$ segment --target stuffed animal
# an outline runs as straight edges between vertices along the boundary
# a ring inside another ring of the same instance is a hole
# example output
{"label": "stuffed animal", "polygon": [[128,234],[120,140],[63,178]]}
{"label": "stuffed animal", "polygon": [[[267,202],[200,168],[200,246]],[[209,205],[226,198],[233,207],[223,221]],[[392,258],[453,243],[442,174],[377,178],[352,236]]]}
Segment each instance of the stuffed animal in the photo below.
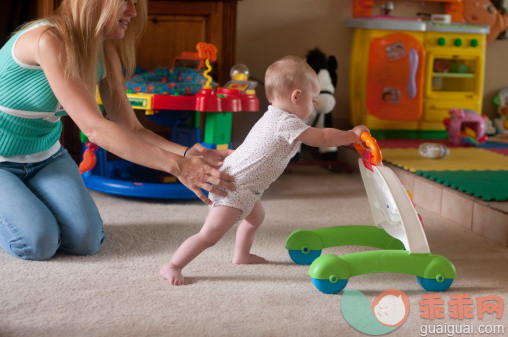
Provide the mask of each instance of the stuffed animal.
{"label": "stuffed animal", "polygon": [[[316,71],[321,86],[321,90],[315,104],[315,109],[307,120],[307,124],[312,126],[321,128],[332,127],[332,112],[336,104],[334,94],[337,83],[337,59],[333,56],[327,57],[322,51],[317,48],[312,50],[307,54],[306,59],[307,63]],[[322,160],[329,161],[333,161],[337,160],[337,147],[331,147],[327,148],[320,148],[319,151]]]}

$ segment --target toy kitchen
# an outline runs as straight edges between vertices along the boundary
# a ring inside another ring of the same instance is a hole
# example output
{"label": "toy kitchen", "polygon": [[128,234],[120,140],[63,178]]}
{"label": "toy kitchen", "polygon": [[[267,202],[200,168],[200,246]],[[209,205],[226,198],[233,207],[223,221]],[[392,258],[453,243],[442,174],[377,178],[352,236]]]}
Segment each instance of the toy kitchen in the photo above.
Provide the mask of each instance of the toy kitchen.
{"label": "toy kitchen", "polygon": [[[382,1],[380,15],[373,15],[374,0],[353,0],[353,17],[347,20],[347,26],[354,28],[353,41],[351,56],[349,86],[351,122],[356,125],[365,124],[376,138],[446,138],[447,134],[443,122],[449,115],[450,110],[456,108],[473,110],[481,114],[483,94],[486,42],[486,36],[489,32],[489,26],[466,24],[462,20],[463,0],[427,0],[426,2],[442,3],[444,14],[428,14],[429,18],[393,16],[389,14],[394,4],[403,5],[404,1]],[[412,1],[421,4],[425,1]]]}

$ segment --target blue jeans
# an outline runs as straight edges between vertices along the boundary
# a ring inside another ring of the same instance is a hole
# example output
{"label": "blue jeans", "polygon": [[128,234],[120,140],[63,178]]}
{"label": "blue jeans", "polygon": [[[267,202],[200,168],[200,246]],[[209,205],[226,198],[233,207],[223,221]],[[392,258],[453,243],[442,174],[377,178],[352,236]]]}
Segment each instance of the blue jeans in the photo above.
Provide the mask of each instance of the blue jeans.
{"label": "blue jeans", "polygon": [[58,251],[75,255],[89,255],[94,254],[99,250],[105,239],[102,221],[97,208],[91,196],[87,190],[79,173],[78,167],[63,147],[55,155],[41,162],[27,163],[0,162],[0,248],[17,257],[28,260],[46,260],[50,258]]}

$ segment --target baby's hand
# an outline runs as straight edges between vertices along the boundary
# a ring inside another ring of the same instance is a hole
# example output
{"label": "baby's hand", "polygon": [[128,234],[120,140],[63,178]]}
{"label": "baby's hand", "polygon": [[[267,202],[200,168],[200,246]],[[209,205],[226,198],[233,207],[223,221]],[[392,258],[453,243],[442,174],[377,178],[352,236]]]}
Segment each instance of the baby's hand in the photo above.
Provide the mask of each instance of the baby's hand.
{"label": "baby's hand", "polygon": [[362,133],[365,132],[369,133],[370,135],[370,131],[366,126],[362,125],[357,125],[359,126],[355,126],[352,130],[353,132],[357,137],[357,139],[355,143],[357,143],[361,142],[361,140],[360,138]]}

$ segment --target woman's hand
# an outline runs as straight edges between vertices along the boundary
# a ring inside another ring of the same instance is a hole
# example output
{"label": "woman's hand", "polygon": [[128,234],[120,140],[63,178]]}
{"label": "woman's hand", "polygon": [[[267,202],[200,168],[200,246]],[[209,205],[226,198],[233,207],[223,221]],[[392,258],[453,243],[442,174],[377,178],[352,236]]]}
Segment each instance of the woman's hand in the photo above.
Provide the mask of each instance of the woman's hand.
{"label": "woman's hand", "polygon": [[222,162],[219,164],[213,162],[201,156],[189,156],[189,153],[196,145],[187,151],[186,157],[181,161],[180,170],[180,174],[176,176],[182,184],[183,184],[196,194],[201,200],[207,204],[212,204],[211,200],[205,196],[205,194],[200,190],[202,189],[221,196],[226,196],[227,194],[226,190],[233,190],[236,188],[233,184],[234,178],[227,174],[218,170]]}
{"label": "woman's hand", "polygon": [[195,143],[192,147],[188,149],[185,155],[186,157],[191,156],[199,156],[203,157],[211,163],[217,167],[220,167],[225,158],[234,151],[229,149],[225,150],[213,150],[209,149],[198,143]]}

